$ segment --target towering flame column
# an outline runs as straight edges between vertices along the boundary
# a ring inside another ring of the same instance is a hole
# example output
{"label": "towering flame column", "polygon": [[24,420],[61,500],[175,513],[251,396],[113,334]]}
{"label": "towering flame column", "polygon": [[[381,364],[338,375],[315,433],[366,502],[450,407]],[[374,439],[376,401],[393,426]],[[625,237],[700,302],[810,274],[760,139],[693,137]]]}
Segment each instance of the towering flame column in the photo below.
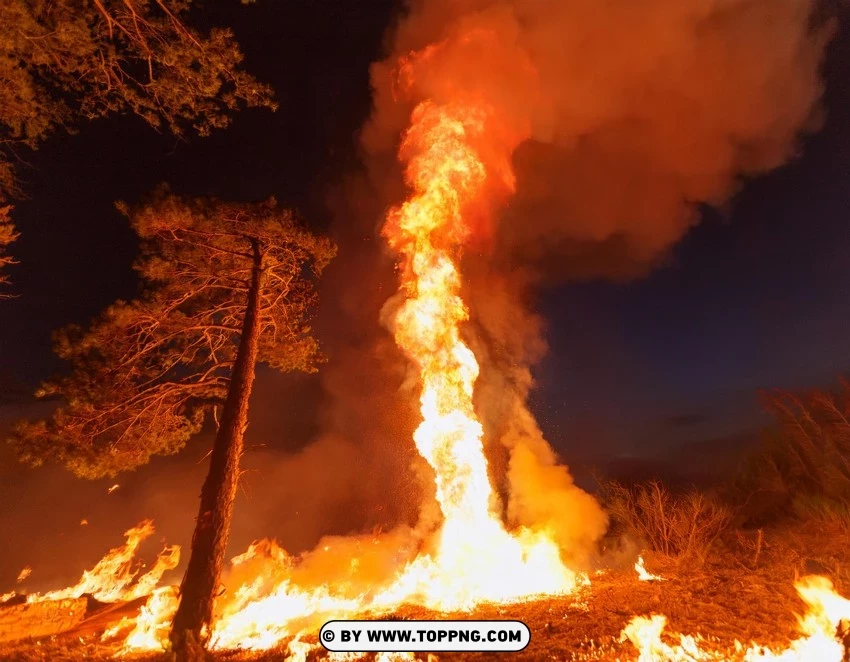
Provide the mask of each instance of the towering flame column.
{"label": "towering flame column", "polygon": [[395,340],[420,370],[422,383],[421,410],[424,419],[413,436],[418,450],[436,471],[438,501],[448,522],[456,519],[474,527],[489,515],[490,488],[481,440],[483,429],[473,410],[473,388],[480,369],[472,352],[460,339],[459,326],[469,316],[460,295],[461,280],[454,258],[468,233],[463,216],[464,207],[477,199],[486,177],[485,167],[467,141],[468,132],[476,128],[474,112],[435,106],[426,102],[417,108],[401,149],[403,154],[411,154],[406,174],[414,192],[404,204],[390,212],[384,232],[391,246],[401,254],[401,287],[407,297],[394,318]]}
{"label": "towering flame column", "polygon": [[419,370],[422,387],[420,402],[423,419],[414,435],[415,446],[435,471],[436,494],[444,519],[434,555],[422,556],[411,565],[396,586],[399,595],[419,596],[432,606],[452,608],[484,600],[506,600],[537,593],[556,593],[572,589],[575,576],[561,564],[557,546],[543,534],[526,531],[511,536],[492,507],[494,503],[482,441],[483,429],[473,409],[473,391],[480,370],[473,352],[460,338],[460,326],[469,316],[461,295],[461,276],[456,260],[471,231],[464,218],[471,208],[485,203],[488,174],[484,159],[476,148],[488,126],[487,108],[461,104],[439,105],[426,100],[414,110],[399,155],[407,163],[406,178],[413,192],[405,203],[390,211],[382,233],[400,257],[401,290],[406,297],[391,322],[396,342]]}

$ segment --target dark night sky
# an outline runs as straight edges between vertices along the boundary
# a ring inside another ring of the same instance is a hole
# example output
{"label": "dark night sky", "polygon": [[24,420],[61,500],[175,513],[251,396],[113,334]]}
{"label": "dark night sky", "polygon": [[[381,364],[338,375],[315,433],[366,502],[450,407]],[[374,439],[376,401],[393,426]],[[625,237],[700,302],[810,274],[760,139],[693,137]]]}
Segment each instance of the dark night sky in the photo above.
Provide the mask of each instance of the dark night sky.
{"label": "dark night sky", "polygon": [[805,141],[800,158],[781,169],[746,184],[723,213],[706,209],[700,222],[677,247],[666,263],[643,279],[625,284],[600,283],[568,284],[545,293],[542,310],[549,321],[551,357],[538,372],[542,387],[536,400],[546,419],[561,421],[567,437],[591,438],[601,445],[636,454],[678,443],[724,437],[761,426],[766,419],[756,399],[756,389],[777,387],[793,389],[830,385],[850,367],[850,91],[850,34],[845,23],[829,50],[825,70],[828,119],[823,131]]}
{"label": "dark night sky", "polygon": [[[850,225],[850,33],[845,27],[831,46],[826,66],[828,121],[823,131],[806,142],[802,157],[785,168],[746,185],[723,215],[710,210],[663,265],[646,278],[625,284],[566,283],[542,293],[541,310],[548,321],[549,356],[537,372],[541,384],[533,402],[548,436],[562,452],[577,444],[608,452],[632,453],[749,430],[764,422],[754,395],[757,387],[795,387],[827,383],[850,365]],[[322,227],[330,221],[325,205],[328,187],[356,167],[355,134],[370,111],[368,64],[381,56],[382,36],[396,8],[390,0],[356,3],[295,0],[242,6],[238,2],[210,3],[206,17],[233,25],[248,57],[248,69],[275,87],[282,108],[276,113],[248,110],[236,116],[232,127],[209,138],[181,142],[155,133],[134,118],[117,118],[82,127],[78,135],[57,137],[31,157],[32,168],[24,173],[30,199],[19,204],[15,217],[24,235],[15,248],[22,264],[12,273],[21,298],[3,304],[0,338],[0,401],[15,401],[58,366],[50,353],[50,331],[68,322],[83,322],[118,296],[132,296],[134,240],[123,219],[112,208],[113,199],[134,200],[163,180],[179,192],[252,200],[274,194]]]}

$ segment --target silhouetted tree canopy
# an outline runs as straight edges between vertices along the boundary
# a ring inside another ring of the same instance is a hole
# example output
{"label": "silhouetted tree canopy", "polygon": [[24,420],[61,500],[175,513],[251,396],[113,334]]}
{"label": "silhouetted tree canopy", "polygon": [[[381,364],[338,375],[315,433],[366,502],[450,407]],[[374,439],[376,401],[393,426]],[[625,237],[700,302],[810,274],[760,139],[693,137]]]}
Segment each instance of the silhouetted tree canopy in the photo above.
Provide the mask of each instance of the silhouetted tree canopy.
{"label": "silhouetted tree canopy", "polygon": [[8,213],[8,202],[19,195],[16,172],[24,157],[22,148],[34,149],[57,129],[71,130],[80,119],[95,119],[113,112],[135,113],[155,128],[164,128],[180,136],[190,129],[202,135],[229,123],[229,113],[242,105],[274,107],[271,89],[241,69],[242,54],[229,29],[214,28],[204,33],[184,23],[192,0],[3,0],[0,4],[0,269],[9,261],[6,249],[15,236]]}
{"label": "silhouetted tree canopy", "polygon": [[70,373],[43,384],[38,396],[61,398],[62,404],[49,420],[19,424],[13,442],[23,460],[36,465],[56,458],[80,476],[93,478],[135,468],[147,462],[153,454],[175,454],[201,427],[207,413],[224,401],[245,318],[249,287],[255,274],[260,273],[258,361],[281,371],[313,371],[321,355],[308,323],[316,300],[314,281],[335,252],[332,242],[303,230],[290,211],[280,208],[274,200],[250,204],[228,203],[210,199],[182,200],[161,189],[149,202],[132,210],[121,204],[141,240],[142,255],[135,266],[143,284],[142,296],[132,301],[119,301],[109,307],[87,330],[73,325],[56,334],[55,352],[70,364]]}
{"label": "silhouetted tree canopy", "polygon": [[[9,214],[11,207],[10,205],[0,205],[0,289],[8,283],[8,276],[5,272],[5,267],[12,263],[13,259],[8,252],[8,247],[18,236],[12,223]],[[0,290],[0,299],[9,297],[8,293]]]}

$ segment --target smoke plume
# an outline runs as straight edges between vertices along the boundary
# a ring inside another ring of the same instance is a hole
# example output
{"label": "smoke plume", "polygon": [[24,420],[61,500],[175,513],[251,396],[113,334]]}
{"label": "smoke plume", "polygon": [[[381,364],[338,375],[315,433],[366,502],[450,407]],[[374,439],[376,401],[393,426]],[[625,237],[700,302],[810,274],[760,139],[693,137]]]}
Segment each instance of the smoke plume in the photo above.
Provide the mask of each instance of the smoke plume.
{"label": "smoke plume", "polygon": [[[657,262],[696,220],[698,204],[722,205],[734,193],[741,177],[759,174],[783,164],[796,153],[800,134],[819,126],[820,65],[833,23],[815,20],[815,0],[658,0],[598,2],[594,0],[414,0],[392,39],[392,55],[372,68],[375,110],[364,132],[364,145],[371,155],[394,150],[415,103],[427,98],[442,103],[468,99],[489,104],[519,136],[512,159],[517,191],[497,222],[496,251],[502,258],[551,269],[556,258],[562,275],[627,276],[641,273]],[[411,89],[404,89],[405,72],[398,62],[427,47],[429,52],[415,59],[416,75]]]}
{"label": "smoke plume", "polygon": [[800,136],[819,127],[821,86],[819,68],[833,25],[816,18],[814,0],[612,0],[413,0],[388,41],[390,55],[371,69],[375,109],[361,136],[373,187],[393,203],[402,194],[401,178],[394,158],[414,108],[421,102],[474,105],[488,109],[487,142],[475,145],[494,177],[511,195],[493,196],[502,208],[477,220],[464,262],[466,298],[472,317],[467,337],[482,366],[476,401],[487,432],[493,478],[503,493],[506,518],[515,525],[552,530],[563,547],[579,558],[604,531],[606,519],[591,497],[576,487],[544,439],[525,402],[533,383],[530,367],[545,354],[541,320],[530,311],[529,302],[539,282],[578,277],[628,278],[641,275],[658,263],[699,218],[699,205],[723,206],[744,179],[780,166],[797,153]]}

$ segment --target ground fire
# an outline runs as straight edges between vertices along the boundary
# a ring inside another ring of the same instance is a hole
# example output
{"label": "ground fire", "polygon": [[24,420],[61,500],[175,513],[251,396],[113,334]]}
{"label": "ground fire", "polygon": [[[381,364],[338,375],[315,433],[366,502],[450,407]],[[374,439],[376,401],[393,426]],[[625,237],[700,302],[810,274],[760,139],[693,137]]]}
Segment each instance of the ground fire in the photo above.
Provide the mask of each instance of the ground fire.
{"label": "ground fire", "polygon": [[[446,589],[428,592],[428,582],[440,583],[452,570],[439,566],[439,558],[413,561],[388,588],[373,591],[359,585],[349,598],[330,586],[304,588],[297,586],[297,562],[271,541],[262,541],[231,561],[227,594],[218,602],[212,650],[275,650],[285,652],[287,659],[300,660],[323,650],[314,640],[320,624],[335,618],[380,618],[397,610],[406,602],[421,602],[439,612],[474,614],[482,603],[504,602],[515,607],[521,602],[546,602],[547,596],[517,591],[479,595],[463,593],[465,604],[445,603]],[[699,636],[665,632],[667,620],[663,613],[634,616],[623,629],[618,641],[601,642],[578,659],[632,659],[635,654],[640,662],[680,662],[739,660],[745,662],[764,660],[840,662],[846,658],[844,639],[850,618],[850,601],[836,593],[829,578],[808,575],[795,583],[806,610],[798,618],[798,634],[785,649],[735,641],[732,647],[720,647],[717,643]],[[40,603],[69,609],[63,598],[81,596],[83,591],[106,602],[131,605],[134,597],[145,596],[144,603],[125,615],[120,611],[97,633],[101,653],[125,658],[166,649],[170,619],[177,607],[177,586],[153,586],[164,568],[173,567],[180,550],[165,548],[150,572],[133,574],[133,556],[141,537],[152,534],[152,523],[144,522],[127,532],[127,543],[112,550],[73,587],[27,598],[27,606]],[[25,620],[18,622],[29,629],[15,630],[15,622],[0,610],[0,641],[38,635],[39,629]],[[640,581],[662,578],[647,573],[642,560],[635,566]],[[577,593],[592,593],[592,584],[586,578]],[[85,623],[81,615],[72,628]],[[351,654],[344,659],[358,659],[364,656]],[[415,572],[415,581],[404,578]],[[15,596],[2,596],[7,603]],[[50,618],[49,610],[39,614]]]}

